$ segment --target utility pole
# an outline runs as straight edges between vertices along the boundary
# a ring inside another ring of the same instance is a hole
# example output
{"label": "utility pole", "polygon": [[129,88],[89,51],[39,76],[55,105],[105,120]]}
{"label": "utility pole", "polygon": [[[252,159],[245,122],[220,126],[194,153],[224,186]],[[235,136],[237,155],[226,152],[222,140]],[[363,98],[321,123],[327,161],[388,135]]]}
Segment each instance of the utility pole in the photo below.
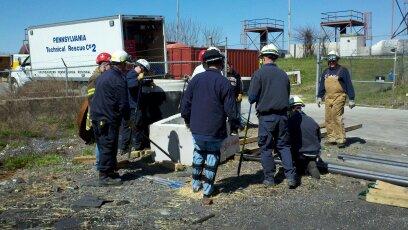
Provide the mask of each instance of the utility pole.
{"label": "utility pole", "polygon": [[288,0],[288,46],[289,56],[290,54],[290,50],[291,34],[291,0]]}
{"label": "utility pole", "polygon": [[391,22],[391,31],[390,35],[392,39],[392,37],[394,32],[394,21],[395,7],[395,3],[394,1],[396,0],[391,0],[392,5],[392,9]]}
{"label": "utility pole", "polygon": [[179,0],[177,0],[176,3],[177,4],[176,8],[177,20],[176,31],[177,35],[176,38],[178,39],[176,39],[178,43],[180,40],[180,22],[179,7]]}

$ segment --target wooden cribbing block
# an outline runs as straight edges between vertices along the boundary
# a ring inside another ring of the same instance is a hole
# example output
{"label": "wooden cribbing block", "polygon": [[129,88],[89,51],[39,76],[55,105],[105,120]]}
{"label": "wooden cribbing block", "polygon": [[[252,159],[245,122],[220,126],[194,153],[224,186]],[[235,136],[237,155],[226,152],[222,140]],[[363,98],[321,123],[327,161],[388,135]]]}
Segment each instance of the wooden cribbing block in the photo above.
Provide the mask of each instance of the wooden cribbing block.
{"label": "wooden cribbing block", "polygon": [[72,161],[73,163],[78,164],[94,164],[96,160],[96,158],[97,157],[89,155],[91,156],[80,156],[74,157],[74,159]]}
{"label": "wooden cribbing block", "polygon": [[[345,132],[347,132],[352,131],[357,129],[362,128],[362,124],[356,124],[358,125],[353,125],[346,127],[345,128]],[[327,131],[323,131],[322,133],[321,131],[321,137],[323,138],[327,136]]]}
{"label": "wooden cribbing block", "polygon": [[408,208],[408,199],[403,199],[392,197],[387,196],[382,194],[374,194],[368,193],[366,196],[366,201],[373,203],[383,204],[388,205],[399,207]]}
{"label": "wooden cribbing block", "polygon": [[389,183],[383,181],[377,180],[374,187],[377,189],[383,190],[389,192],[395,193],[404,194],[408,196],[408,188],[400,186],[399,186]]}

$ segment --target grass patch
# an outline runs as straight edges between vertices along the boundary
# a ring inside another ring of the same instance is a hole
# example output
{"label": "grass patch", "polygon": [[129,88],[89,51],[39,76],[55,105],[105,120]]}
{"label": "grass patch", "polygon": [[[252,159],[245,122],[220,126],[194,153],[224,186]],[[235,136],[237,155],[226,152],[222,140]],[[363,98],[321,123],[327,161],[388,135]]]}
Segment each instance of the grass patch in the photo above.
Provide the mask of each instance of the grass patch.
{"label": "grass patch", "polygon": [[4,141],[0,140],[0,151],[6,147],[7,145],[8,144]]}
{"label": "grass patch", "polygon": [[96,153],[94,153],[94,149],[92,148],[86,148],[82,151],[82,155],[85,156],[92,156]]}
{"label": "grass patch", "polygon": [[26,155],[15,156],[7,158],[4,160],[3,165],[4,169],[9,170],[15,170],[24,168],[43,167],[51,165],[54,165],[62,163],[63,159],[61,156],[55,153],[47,153],[49,154],[41,155],[36,155],[32,154]]}

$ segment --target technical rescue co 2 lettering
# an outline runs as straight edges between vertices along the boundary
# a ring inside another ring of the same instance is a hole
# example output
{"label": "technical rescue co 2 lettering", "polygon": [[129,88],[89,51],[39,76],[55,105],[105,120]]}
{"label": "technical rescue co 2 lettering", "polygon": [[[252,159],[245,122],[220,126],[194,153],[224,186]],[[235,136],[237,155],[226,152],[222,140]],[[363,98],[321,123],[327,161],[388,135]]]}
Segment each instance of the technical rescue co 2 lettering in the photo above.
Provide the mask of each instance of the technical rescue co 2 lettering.
{"label": "technical rescue co 2 lettering", "polygon": [[[92,52],[96,52],[96,45],[94,44],[79,45],[67,44],[69,45],[59,46],[53,46],[51,47],[45,46],[47,53],[54,52],[64,52],[68,51],[69,52],[82,51],[86,51],[88,50]],[[57,44],[60,43],[70,43],[86,41],[86,36],[84,35],[71,35],[69,36],[53,37],[52,41]]]}

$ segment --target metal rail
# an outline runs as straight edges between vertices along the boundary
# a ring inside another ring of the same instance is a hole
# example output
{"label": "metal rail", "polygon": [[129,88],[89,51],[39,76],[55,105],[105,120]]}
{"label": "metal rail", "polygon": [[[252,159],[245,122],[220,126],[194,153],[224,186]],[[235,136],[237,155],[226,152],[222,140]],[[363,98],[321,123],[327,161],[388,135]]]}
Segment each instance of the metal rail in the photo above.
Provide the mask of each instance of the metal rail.
{"label": "metal rail", "polygon": [[368,157],[358,156],[346,154],[339,154],[337,158],[344,161],[349,160],[354,160],[368,162],[380,164],[383,164],[391,166],[407,168],[408,170],[408,162],[402,162],[385,159],[376,158],[372,157]]}

